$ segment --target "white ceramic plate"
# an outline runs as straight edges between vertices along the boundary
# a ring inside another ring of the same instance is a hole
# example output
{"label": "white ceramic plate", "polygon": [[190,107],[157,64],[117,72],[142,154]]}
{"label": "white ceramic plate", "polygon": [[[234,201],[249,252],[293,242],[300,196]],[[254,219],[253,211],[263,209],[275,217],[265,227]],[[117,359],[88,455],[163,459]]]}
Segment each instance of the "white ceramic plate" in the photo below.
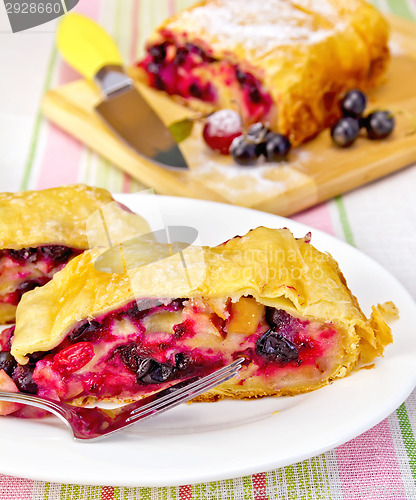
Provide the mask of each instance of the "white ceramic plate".
{"label": "white ceramic plate", "polygon": [[[316,230],[312,230],[312,242],[319,250],[328,251],[338,260],[352,291],[358,298],[365,313],[369,314],[373,303],[393,300],[400,309],[400,319],[393,324],[394,343],[387,348],[384,358],[377,360],[375,369],[357,371],[352,375],[318,391],[290,398],[270,398],[253,401],[230,401],[184,405],[121,434],[97,443],[75,443],[62,423],[53,418],[42,421],[27,421],[11,418],[0,418],[0,473],[57,482],[100,485],[149,486],[169,486],[237,477],[283,466],[311,457],[346,442],[380,422],[402,403],[416,385],[416,337],[414,333],[416,305],[401,285],[378,264],[348,245]],[[188,225],[199,229],[202,244],[216,244],[260,225],[272,227],[289,227],[299,238],[311,229],[291,220],[260,212],[209,202],[169,197],[156,197],[165,225]],[[118,199],[140,214],[150,213],[145,197],[134,195],[119,195]]]}

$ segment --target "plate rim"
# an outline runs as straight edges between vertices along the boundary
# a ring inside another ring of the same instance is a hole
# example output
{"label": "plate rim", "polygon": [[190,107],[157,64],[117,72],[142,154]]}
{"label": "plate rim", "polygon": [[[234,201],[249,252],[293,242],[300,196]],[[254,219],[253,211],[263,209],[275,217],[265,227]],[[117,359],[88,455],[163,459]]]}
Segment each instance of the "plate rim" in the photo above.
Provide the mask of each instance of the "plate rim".
{"label": "plate rim", "polygon": [[[388,405],[384,405],[370,423],[368,419],[359,427],[355,427],[333,441],[299,456],[293,456],[287,461],[278,460],[273,463],[259,463],[255,466],[249,465],[234,470],[218,471],[204,471],[197,474],[193,472],[192,477],[181,477],[175,480],[170,479],[166,482],[159,472],[159,479],[151,478],[137,480],[133,478],[129,481],[124,480],[120,482],[112,476],[107,480],[99,474],[87,480],[77,478],[71,473],[55,473],[51,475],[34,472],[26,475],[13,464],[1,463],[5,460],[0,460],[1,473],[36,480],[63,483],[71,482],[77,484],[101,486],[155,487],[176,486],[229,479],[271,470],[296,463],[324,453],[341,445],[369,430],[383,420],[402,404],[411,393],[416,385],[416,364],[406,386],[402,386]],[[346,248],[365,260],[389,278],[411,308],[416,312],[416,305],[411,295],[399,281],[376,261],[348,243],[318,229],[291,219],[253,209],[204,200],[171,196],[155,195],[159,199],[163,199],[163,203],[196,204],[208,206],[214,205],[219,209],[250,213],[270,220],[274,219],[280,223],[274,227],[282,227],[282,222],[293,231],[312,231],[315,237],[327,239],[337,247]],[[113,198],[126,204],[141,193],[115,194]],[[0,446],[2,440],[0,435]]]}

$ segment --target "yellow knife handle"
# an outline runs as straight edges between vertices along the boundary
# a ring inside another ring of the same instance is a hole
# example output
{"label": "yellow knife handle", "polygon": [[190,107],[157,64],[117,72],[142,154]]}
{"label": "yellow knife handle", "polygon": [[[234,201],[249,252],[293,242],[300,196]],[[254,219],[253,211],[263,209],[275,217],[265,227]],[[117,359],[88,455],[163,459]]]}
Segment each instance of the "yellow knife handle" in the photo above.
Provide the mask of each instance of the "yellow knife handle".
{"label": "yellow knife handle", "polygon": [[57,35],[57,43],[59,51],[65,60],[75,69],[88,79],[92,80],[99,70],[105,66],[110,65],[117,65],[122,66],[122,57],[115,42],[105,30],[99,25],[90,19],[82,15],[75,13],[68,13],[63,18],[58,28]]}

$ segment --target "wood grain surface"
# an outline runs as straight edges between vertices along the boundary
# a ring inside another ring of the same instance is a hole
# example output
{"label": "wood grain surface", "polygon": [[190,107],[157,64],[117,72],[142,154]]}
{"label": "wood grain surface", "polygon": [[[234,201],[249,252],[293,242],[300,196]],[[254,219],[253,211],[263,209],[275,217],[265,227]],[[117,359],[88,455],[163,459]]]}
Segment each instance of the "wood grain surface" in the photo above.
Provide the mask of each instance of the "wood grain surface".
{"label": "wood grain surface", "polygon": [[[328,130],[324,131],[316,138],[291,152],[290,161],[272,165],[263,163],[250,167],[241,167],[234,165],[231,159],[211,152],[202,140],[200,123],[195,126],[192,135],[180,145],[190,165],[189,171],[176,172],[161,167],[143,159],[117,138],[94,112],[94,107],[101,99],[100,91],[90,82],[79,80],[50,91],[44,97],[42,105],[44,114],[49,120],[147,186],[152,187],[157,193],[219,201],[262,210],[281,215],[288,216],[412,164],[416,159],[416,24],[394,16],[389,16],[392,29],[391,43],[392,59],[384,83],[369,95],[368,110],[380,108],[393,110],[396,118],[396,129],[391,137],[382,141],[371,141],[361,136],[352,147],[344,150],[332,145]],[[142,92],[168,125],[193,113],[160,93],[138,84]]]}

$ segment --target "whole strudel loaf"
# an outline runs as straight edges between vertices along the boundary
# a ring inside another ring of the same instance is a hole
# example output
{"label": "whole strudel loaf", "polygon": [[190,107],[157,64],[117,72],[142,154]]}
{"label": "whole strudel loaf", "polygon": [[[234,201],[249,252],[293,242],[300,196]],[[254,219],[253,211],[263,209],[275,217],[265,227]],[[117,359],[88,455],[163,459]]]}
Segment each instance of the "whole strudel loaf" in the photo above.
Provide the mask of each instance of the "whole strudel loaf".
{"label": "whole strudel loaf", "polygon": [[339,115],[339,99],[347,91],[354,88],[366,90],[380,82],[389,60],[388,39],[389,31],[387,22],[375,8],[364,0],[236,0],[204,0],[168,19],[152,34],[147,43],[147,53],[132,71],[133,76],[197,109],[234,108],[241,112],[246,123],[261,121],[276,131],[288,136],[294,146],[303,142],[334,122]]}

